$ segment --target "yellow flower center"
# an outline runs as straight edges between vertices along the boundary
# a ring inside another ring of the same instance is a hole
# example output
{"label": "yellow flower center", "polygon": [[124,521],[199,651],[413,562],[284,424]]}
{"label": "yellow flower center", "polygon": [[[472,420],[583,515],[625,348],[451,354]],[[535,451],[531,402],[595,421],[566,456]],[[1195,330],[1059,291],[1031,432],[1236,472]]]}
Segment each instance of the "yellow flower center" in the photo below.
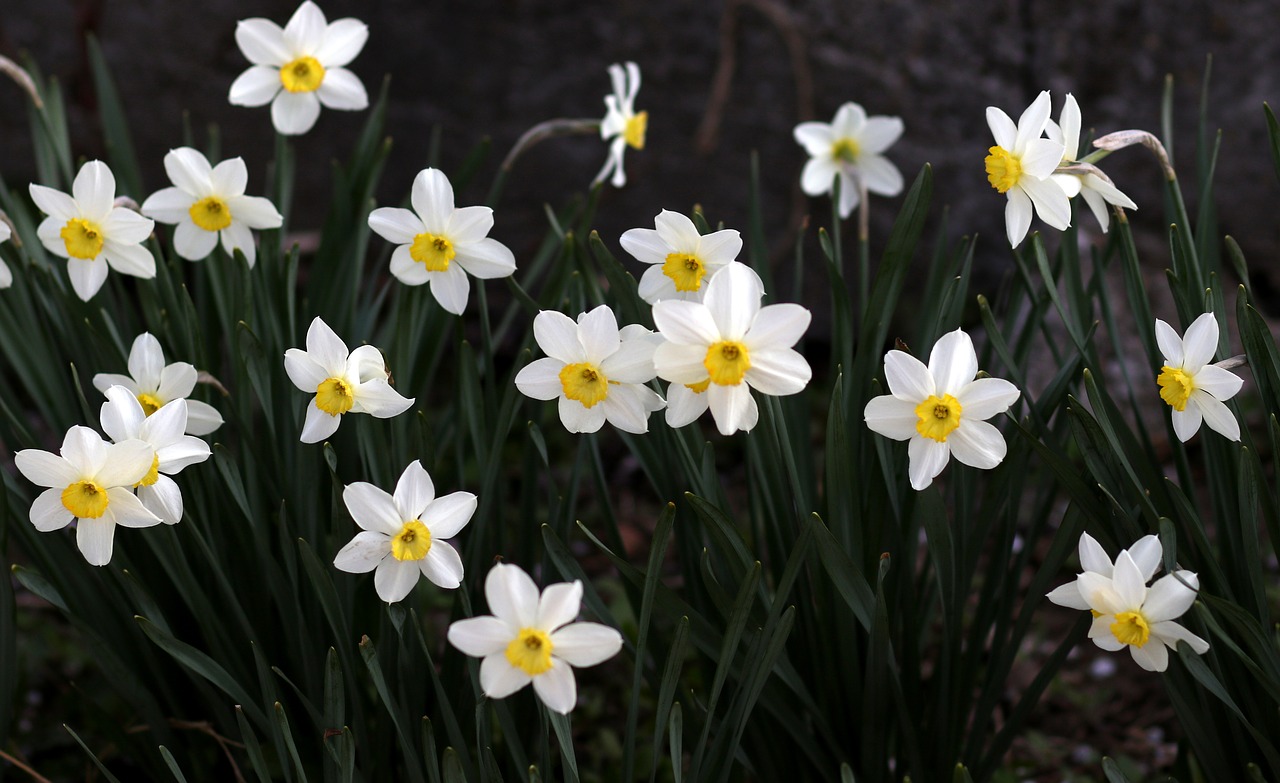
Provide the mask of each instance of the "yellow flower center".
{"label": "yellow flower center", "polygon": [[104,243],[104,239],[100,227],[94,223],[81,218],[71,218],[60,231],[60,236],[63,240],[69,256],[80,259],[95,259],[101,251]]}
{"label": "yellow flower center", "polygon": [[579,402],[587,409],[606,399],[608,392],[608,380],[598,367],[589,362],[567,364],[559,373],[559,377],[565,397]]}
{"label": "yellow flower center", "polygon": [[515,639],[508,644],[505,653],[508,663],[532,676],[544,673],[552,667],[551,653],[554,646],[546,632],[532,628],[522,628]]}
{"label": "yellow flower center", "polygon": [[61,501],[65,508],[77,518],[85,518],[96,519],[101,517],[107,509],[109,502],[107,491],[91,480],[84,479],[66,487],[61,494]]}
{"label": "yellow flower center", "polygon": [[701,281],[706,272],[705,266],[696,255],[681,253],[672,253],[667,255],[662,268],[663,273],[674,282],[676,290],[681,292],[696,291],[700,289]]}
{"label": "yellow flower center", "polygon": [[832,155],[834,159],[850,164],[854,164],[856,162],[860,149],[857,141],[851,138],[845,137],[837,140],[832,146]]}
{"label": "yellow flower center", "polygon": [[429,233],[422,233],[416,235],[410,249],[410,256],[415,262],[423,263],[428,271],[435,272],[442,272],[448,269],[451,260],[455,258],[456,252],[452,244],[447,238]]}
{"label": "yellow flower center", "polygon": [[634,115],[628,119],[623,132],[623,136],[627,144],[634,149],[641,150],[644,148],[647,129],[647,111],[643,111]]}
{"label": "yellow flower center", "polygon": [[726,340],[713,343],[708,349],[704,362],[709,375],[709,380],[719,385],[737,385],[741,383],[746,371],[750,369],[751,364],[746,346],[737,341]]}
{"label": "yellow flower center", "polygon": [[1022,174],[1022,167],[1020,159],[1001,146],[991,146],[989,150],[989,154],[985,159],[985,166],[990,184],[1000,193],[1005,193],[1017,184]]}
{"label": "yellow flower center", "polygon": [[153,485],[157,482],[159,475],[158,471],[159,463],[158,454],[153,456],[153,460],[150,468],[141,480],[134,485],[135,487],[140,486],[149,486]]}
{"label": "yellow flower center", "polygon": [[918,433],[923,436],[944,443],[948,437],[959,425],[963,406],[950,394],[941,396],[930,396],[917,406],[915,410],[918,420],[916,427]]}
{"label": "yellow flower center", "polygon": [[416,561],[425,558],[432,547],[432,537],[428,528],[417,518],[404,523],[400,532],[393,537],[391,543],[393,557],[400,561],[407,560]]}
{"label": "yellow flower center", "polygon": [[226,202],[214,196],[209,196],[193,203],[189,210],[189,215],[196,226],[207,231],[217,231],[230,227],[232,220],[231,212]]}
{"label": "yellow flower center", "polygon": [[1116,621],[1109,628],[1117,640],[1124,644],[1131,645],[1141,648],[1149,641],[1150,632],[1148,623],[1140,612],[1124,612],[1116,615]]}
{"label": "yellow flower center", "polygon": [[693,384],[685,384],[685,386],[696,394],[700,394],[706,391],[710,384],[710,377],[704,380]]}
{"label": "yellow flower center", "polygon": [[1183,411],[1195,387],[1193,377],[1180,368],[1164,366],[1156,380],[1160,388],[1160,397],[1177,411]]}
{"label": "yellow flower center", "polygon": [[319,88],[325,75],[325,68],[314,58],[310,56],[303,56],[292,61],[282,67],[280,71],[280,79],[283,86],[288,92],[312,92]]}
{"label": "yellow flower center", "polygon": [[141,393],[137,395],[137,399],[144,412],[144,415],[149,417],[163,406],[163,402],[153,395],[145,393]]}
{"label": "yellow flower center", "polygon": [[320,410],[330,415],[338,415],[346,413],[353,407],[354,397],[350,384],[342,378],[331,377],[322,382],[317,388],[316,405]]}

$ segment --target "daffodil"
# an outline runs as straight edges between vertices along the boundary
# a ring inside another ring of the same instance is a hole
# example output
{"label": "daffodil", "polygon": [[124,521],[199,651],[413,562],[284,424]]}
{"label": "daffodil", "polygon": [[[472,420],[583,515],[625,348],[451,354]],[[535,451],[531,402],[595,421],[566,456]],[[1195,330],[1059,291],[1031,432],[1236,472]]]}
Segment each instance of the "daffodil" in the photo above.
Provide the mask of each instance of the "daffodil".
{"label": "daffodil", "polygon": [[[136,337],[132,344],[127,363],[129,375],[106,373],[94,374],[92,381],[94,387],[105,394],[112,386],[123,386],[136,397],[145,415],[150,416],[174,400],[188,398],[195,388],[199,375],[195,367],[188,362],[177,362],[166,365],[163,351],[158,340],[152,334],[144,332]],[[204,402],[187,399],[186,434],[201,436],[213,433],[223,422],[223,418],[216,409]]]}
{"label": "daffodil", "polygon": [[225,251],[231,256],[237,248],[243,253],[250,268],[255,264],[256,252],[251,229],[280,228],[283,218],[268,198],[243,195],[247,182],[247,168],[241,158],[232,158],[212,166],[203,154],[191,148],[184,147],[169,151],[164,160],[165,169],[174,186],[162,189],[148,197],[141,207],[142,213],[162,223],[177,224],[174,235],[174,246],[178,254],[188,260],[201,260],[210,254],[220,238]]}
{"label": "daffodil", "polygon": [[868,117],[861,104],[847,102],[838,109],[831,123],[807,122],[797,125],[793,132],[795,140],[804,147],[811,157],[801,175],[801,188],[807,195],[816,196],[832,192],[837,176],[840,181],[839,214],[847,218],[859,204],[861,186],[870,192],[890,197],[898,195],[903,187],[903,178],[898,169],[882,154],[899,139],[904,129],[902,120],[898,117],[878,116]]}
{"label": "daffodil", "polygon": [[668,299],[701,300],[707,285],[718,270],[735,260],[742,247],[742,238],[737,230],[727,229],[701,235],[692,220],[679,213],[664,209],[655,219],[655,229],[635,228],[623,233],[620,240],[622,247],[639,261],[650,265],[641,278],[638,288],[640,297],[649,304]]}
{"label": "daffodil", "polygon": [[608,69],[614,92],[604,98],[607,110],[600,126],[600,137],[610,144],[608,157],[592,184],[601,182],[612,173],[611,184],[615,187],[623,187],[626,183],[626,176],[623,164],[624,153],[628,146],[641,151],[645,145],[648,115],[647,111],[634,112],[634,100],[642,82],[638,64],[629,61],[624,64],[611,64]]}
{"label": "daffodil", "polygon": [[626,432],[647,433],[649,413],[664,407],[662,397],[644,385],[655,377],[653,358],[656,342],[653,333],[639,325],[630,325],[619,330],[614,313],[607,305],[601,305],[574,320],[557,311],[542,311],[535,317],[533,326],[535,339],[547,356],[523,367],[515,378],[516,387],[527,396],[541,400],[557,399],[561,421],[570,432],[596,432],[607,421]]}
{"label": "daffodil", "polygon": [[[0,288],[7,288],[11,286],[13,281],[12,273],[2,258],[0,258]],[[7,222],[0,220],[0,243],[9,239],[11,235],[11,230]]]}
{"label": "daffodil", "polygon": [[450,627],[447,635],[450,643],[467,655],[483,658],[480,667],[480,682],[486,697],[497,699],[504,698],[532,682],[538,695],[550,710],[563,714],[570,712],[576,704],[576,682],[571,667],[594,666],[614,656],[622,646],[622,635],[613,628],[593,622],[573,622],[580,610],[582,586],[579,581],[549,585],[541,594],[529,575],[518,566],[497,563],[486,577],[485,590],[489,609],[493,614],[456,621]]}
{"label": "daffodil", "polygon": [[334,561],[335,567],[349,573],[363,573],[373,570],[375,588],[382,601],[393,603],[404,599],[416,584],[420,574],[442,588],[457,588],[463,576],[463,565],[458,553],[445,539],[454,537],[469,521],[478,506],[475,494],[459,491],[436,499],[434,486],[427,472],[416,459],[402,472],[393,495],[367,482],[356,482],[345,487],[343,497],[346,507],[362,531],[339,551]]}
{"label": "daffodil", "polygon": [[864,421],[872,431],[895,440],[908,440],[909,476],[912,488],[924,490],[946,465],[953,454],[963,464],[982,469],[993,469],[1004,459],[1007,449],[1003,436],[986,420],[1007,410],[1019,397],[1020,391],[1006,379],[978,378],[978,362],[971,338],[958,328],[940,338],[931,352],[927,366],[906,352],[891,349],[885,357],[885,379],[891,393],[870,399],[864,410]]}
{"label": "daffodil", "polygon": [[37,234],[47,251],[67,259],[67,272],[73,289],[79,298],[87,302],[101,288],[108,274],[108,266],[118,272],[144,278],[153,278],[156,272],[154,256],[140,244],[150,236],[154,225],[152,221],[127,208],[115,206],[115,179],[107,164],[94,160],[84,164],[75,177],[70,195],[46,186],[30,184],[30,194],[37,207],[47,215],[37,228]]}
{"label": "daffodil", "polygon": [[283,29],[270,20],[259,18],[238,21],[235,37],[240,50],[253,65],[235,80],[230,89],[229,100],[233,105],[256,107],[270,103],[273,124],[279,133],[287,135],[303,134],[310,130],[318,118],[321,107],[343,110],[362,110],[368,106],[367,92],[359,78],[345,67],[359,54],[369,36],[366,25],[355,18],[342,18],[330,24],[316,3],[306,0],[298,8]]}
{"label": "daffodil", "polygon": [[752,429],[758,421],[758,408],[750,389],[776,396],[795,394],[803,389],[811,378],[811,369],[803,357],[792,348],[806,330],[812,317],[808,310],[796,304],[759,305],[763,293],[758,276],[746,266],[735,262],[722,268],[708,284],[704,302],[673,300],[659,301],[653,308],[654,321],[664,341],[654,352],[654,365],[659,377],[707,395],[706,402],[722,435]]}
{"label": "daffodil", "polygon": [[[1124,208],[1136,210],[1138,206],[1099,171],[1095,172],[1054,174],[1053,178],[1070,197],[1081,195],[1098,221],[1104,234],[1109,230],[1109,212],[1106,204],[1113,204]],[[1058,124],[1049,119],[1046,128],[1046,134],[1050,140],[1064,144],[1064,152],[1059,166],[1069,166],[1077,162],[1081,116],[1078,105],[1072,94],[1067,93]]]}
{"label": "daffodil", "polygon": [[1219,334],[1218,325],[1213,313],[1205,313],[1195,319],[1186,331],[1185,341],[1167,322],[1157,319],[1155,323],[1155,336],[1165,362],[1157,378],[1160,397],[1171,407],[1172,424],[1177,437],[1183,442],[1189,440],[1199,429],[1203,420],[1211,429],[1236,442],[1241,438],[1238,422],[1223,402],[1235,396],[1243,386],[1243,380],[1228,370],[1209,363],[1217,349]]}
{"label": "daffodil", "polygon": [[343,414],[350,412],[367,413],[377,418],[390,418],[407,410],[414,402],[414,398],[405,398],[391,386],[382,354],[372,345],[363,345],[349,353],[345,344],[320,317],[315,317],[306,334],[306,350],[291,348],[286,351],[284,361],[286,372],[298,389],[316,394],[308,406],[300,439],[305,443],[314,443],[326,439],[337,430]]}
{"label": "daffodil", "polygon": [[66,433],[59,455],[35,449],[25,449],[15,454],[15,465],[28,480],[47,489],[36,498],[30,510],[29,519],[38,531],[47,532],[63,528],[76,519],[77,546],[91,565],[104,566],[111,560],[115,526],[146,527],[159,524],[162,520],[146,508],[133,492],[133,487],[145,478],[154,463],[154,449],[144,441],[133,439],[110,445],[89,427],[74,426]]}
{"label": "daffodil", "polygon": [[985,164],[989,182],[997,191],[1007,196],[1006,217],[1007,236],[1012,246],[1017,247],[1025,237],[1030,225],[1033,209],[1043,221],[1060,230],[1069,228],[1071,215],[1068,194],[1051,176],[1062,160],[1065,148],[1062,143],[1042,138],[1051,110],[1050,93],[1044,90],[1021,116],[1016,126],[1006,113],[997,107],[987,107],[986,119],[997,143],[989,149]]}
{"label": "daffodil", "polygon": [[[1082,533],[1078,545],[1079,559],[1083,572],[1092,572],[1109,579],[1114,575],[1114,563],[1099,543],[1087,533]],[[1138,540],[1133,546],[1126,550],[1139,569],[1144,584],[1150,580],[1161,564],[1162,548],[1158,538],[1153,535],[1147,535]],[[1045,596],[1055,604],[1080,610],[1089,610],[1090,606],[1081,593],[1076,580],[1059,586]]]}
{"label": "daffodil", "polygon": [[455,208],[453,189],[447,177],[437,169],[429,168],[419,172],[414,181],[411,194],[413,210],[386,207],[375,209],[368,218],[370,229],[397,246],[390,260],[390,272],[407,285],[429,284],[432,295],[446,311],[455,314],[463,313],[469,297],[468,274],[482,280],[510,276],[515,270],[515,257],[505,245],[487,236],[494,223],[493,209],[483,206]]}

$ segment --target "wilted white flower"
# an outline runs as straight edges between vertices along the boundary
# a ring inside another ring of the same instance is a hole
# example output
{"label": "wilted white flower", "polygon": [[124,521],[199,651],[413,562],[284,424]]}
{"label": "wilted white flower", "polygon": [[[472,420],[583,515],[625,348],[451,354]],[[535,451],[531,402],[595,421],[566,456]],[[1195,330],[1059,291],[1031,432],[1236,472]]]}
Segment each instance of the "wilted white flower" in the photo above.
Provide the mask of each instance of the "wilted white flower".
{"label": "wilted white flower", "polygon": [[638,293],[643,300],[651,304],[668,299],[701,300],[711,279],[718,270],[735,260],[742,247],[742,238],[737,230],[727,229],[701,235],[692,220],[679,213],[664,209],[655,219],[655,229],[637,228],[626,231],[620,238],[621,246],[639,261],[650,265],[639,280]]}
{"label": "wilted white flower", "polygon": [[611,185],[621,187],[627,183],[623,162],[626,146],[641,150],[645,147],[648,115],[647,111],[634,112],[634,100],[642,82],[638,64],[628,61],[624,66],[620,64],[611,64],[608,69],[614,92],[604,98],[607,110],[600,127],[601,138],[610,144],[607,160],[593,181],[599,183],[612,173]]}
{"label": "wilted white flower", "polygon": [[[1109,230],[1109,218],[1108,203],[1129,209],[1137,210],[1137,205],[1107,179],[1091,172],[1082,174],[1068,173],[1053,174],[1053,178],[1071,198],[1080,193],[1098,221],[1104,234]],[[1049,120],[1046,127],[1046,133],[1049,139],[1064,144],[1063,157],[1059,165],[1066,166],[1077,162],[1081,117],[1078,105],[1072,94],[1067,93],[1059,124]]]}
{"label": "wilted white flower", "polygon": [[891,197],[899,194],[904,186],[901,173],[882,153],[895,143],[902,134],[904,127],[901,118],[884,116],[868,117],[861,104],[847,102],[838,109],[831,123],[805,122],[797,125],[793,132],[795,140],[804,147],[811,158],[803,169],[801,181],[802,189],[807,195],[816,196],[831,192],[837,175],[840,180],[839,215],[847,218],[860,201],[859,181],[869,192]]}
{"label": "wilted white flower", "polygon": [[[198,379],[198,372],[191,363],[177,362],[166,365],[162,348],[155,336],[144,332],[134,339],[128,359],[129,375],[106,373],[94,374],[92,381],[94,387],[105,394],[112,386],[123,386],[135,396],[148,417],[172,401],[191,396]],[[224,422],[218,410],[203,402],[187,399],[186,433],[200,436],[212,433]]]}
{"label": "wilted white flower", "polygon": [[1017,247],[1025,237],[1030,225],[1033,209],[1047,223],[1060,231],[1069,227],[1071,215],[1068,194],[1051,176],[1063,158],[1064,144],[1041,137],[1052,113],[1049,91],[1043,91],[1021,116],[1016,126],[1006,113],[997,107],[987,107],[986,117],[997,144],[989,149],[985,164],[990,185],[1008,198],[1005,215],[1008,239],[1013,247]]}
{"label": "wilted white flower", "polygon": [[1237,394],[1243,385],[1243,379],[1226,369],[1209,363],[1217,349],[1219,328],[1213,313],[1204,313],[1187,328],[1185,340],[1167,323],[1157,318],[1155,325],[1155,336],[1165,362],[1157,379],[1160,397],[1171,406],[1172,425],[1180,441],[1186,442],[1197,432],[1202,422],[1229,439],[1237,442],[1240,437],[1239,424],[1223,402]]}

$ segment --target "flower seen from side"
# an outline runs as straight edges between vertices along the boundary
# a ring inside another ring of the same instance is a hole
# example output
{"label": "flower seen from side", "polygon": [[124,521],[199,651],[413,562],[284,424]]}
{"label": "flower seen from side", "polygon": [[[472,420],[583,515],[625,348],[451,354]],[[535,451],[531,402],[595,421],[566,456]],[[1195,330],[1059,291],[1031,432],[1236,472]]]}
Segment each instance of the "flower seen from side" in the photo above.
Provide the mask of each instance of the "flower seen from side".
{"label": "flower seen from side", "polygon": [[608,69],[612,85],[613,93],[604,98],[607,110],[600,127],[601,139],[609,143],[608,157],[592,184],[601,182],[612,173],[611,184],[619,188],[627,184],[623,161],[627,146],[641,151],[645,145],[648,111],[634,112],[634,101],[641,84],[641,77],[638,65],[632,61],[624,64],[611,64]]}
{"label": "flower seen from side", "polygon": [[1169,324],[1159,319],[1155,322],[1155,335],[1164,363],[1157,378],[1160,397],[1170,406],[1174,431],[1180,441],[1186,442],[1198,431],[1202,422],[1228,439],[1237,442],[1240,438],[1239,424],[1224,402],[1238,394],[1244,381],[1229,370],[1209,363],[1218,347],[1219,327],[1213,313],[1205,313],[1195,319],[1181,339]]}
{"label": "flower seen from side", "polygon": [[[174,400],[188,398],[194,390],[199,374],[192,364],[185,362],[166,364],[164,354],[159,342],[152,334],[144,332],[136,337],[132,344],[127,363],[129,375],[102,373],[95,374],[92,379],[94,387],[105,394],[112,386],[122,386],[135,396],[145,415],[150,416]],[[187,399],[186,434],[202,436],[212,433],[224,422],[221,414],[209,404],[196,400]]]}
{"label": "flower seen from side", "polygon": [[668,299],[701,300],[711,279],[717,271],[735,260],[742,247],[742,240],[738,230],[726,229],[701,235],[692,220],[679,213],[664,209],[655,219],[655,229],[635,228],[624,232],[620,239],[621,246],[636,259],[650,266],[641,277],[638,288],[639,296],[649,304]]}
{"label": "flower seen from side", "polygon": [[865,187],[868,192],[890,197],[898,195],[903,187],[903,178],[896,166],[882,154],[899,139],[904,129],[902,120],[898,117],[878,116],[868,117],[861,104],[847,102],[838,109],[831,123],[805,122],[797,125],[793,132],[794,138],[811,155],[801,174],[801,189],[811,197],[832,192],[836,178],[840,180],[839,215],[847,218],[859,204],[861,187]]}
{"label": "flower seen from side", "polygon": [[1020,117],[1016,126],[1005,112],[995,107],[987,107],[986,119],[996,141],[985,160],[986,173],[993,188],[1008,197],[1005,215],[1007,234],[1011,246],[1017,247],[1025,237],[1030,226],[1033,210],[1043,221],[1060,230],[1069,228],[1071,215],[1068,194],[1051,176],[1063,158],[1064,144],[1041,137],[1050,118],[1051,104],[1049,91],[1043,91]]}
{"label": "flower seen from side", "polygon": [[[11,287],[13,280],[13,276],[11,271],[2,258],[0,258],[0,289]],[[0,243],[9,239],[11,235],[11,230],[9,224],[0,218]]]}
{"label": "flower seen from side", "polygon": [[[1084,174],[1070,173],[1055,174],[1051,176],[1070,197],[1081,195],[1099,223],[1104,234],[1109,230],[1109,212],[1106,205],[1111,204],[1124,208],[1136,210],[1137,205],[1107,178],[1096,173],[1089,172]],[[1048,139],[1064,144],[1064,151],[1060,166],[1067,166],[1078,162],[1078,152],[1081,117],[1078,105],[1072,94],[1067,93],[1058,124],[1049,119],[1046,128]]]}

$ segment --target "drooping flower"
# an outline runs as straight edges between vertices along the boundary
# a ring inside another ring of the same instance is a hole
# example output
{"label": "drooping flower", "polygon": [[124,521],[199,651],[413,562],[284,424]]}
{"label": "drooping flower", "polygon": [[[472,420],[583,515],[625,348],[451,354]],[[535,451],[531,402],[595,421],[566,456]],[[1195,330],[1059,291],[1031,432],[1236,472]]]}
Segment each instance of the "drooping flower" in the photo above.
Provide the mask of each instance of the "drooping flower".
{"label": "drooping flower", "polygon": [[403,472],[392,495],[370,483],[358,482],[345,486],[343,498],[349,512],[362,530],[335,556],[334,567],[349,573],[363,573],[373,570],[376,591],[384,602],[393,603],[404,599],[415,585],[420,574],[442,588],[457,588],[463,576],[463,565],[458,553],[445,539],[453,537],[468,523],[477,506],[477,497],[472,493],[460,491],[436,499],[434,486],[427,472],[416,459]]}
{"label": "drooping flower", "polygon": [[73,289],[79,298],[87,302],[101,288],[108,274],[108,266],[118,272],[144,278],[155,277],[155,260],[151,253],[140,244],[152,234],[154,222],[129,209],[115,206],[115,177],[105,163],[95,160],[84,164],[75,177],[70,195],[46,186],[30,184],[30,194],[37,207],[47,215],[37,228],[37,234],[47,251],[67,259],[67,272]]}
{"label": "drooping flower", "polygon": [[253,65],[237,78],[230,88],[229,101],[234,105],[256,107],[270,103],[273,125],[279,133],[287,135],[303,134],[310,130],[318,118],[321,107],[343,110],[362,110],[368,106],[367,92],[359,78],[345,67],[359,54],[369,36],[366,25],[355,18],[342,18],[330,24],[315,2],[304,0],[283,29],[273,22],[259,17],[238,21],[235,37],[240,50]]}
{"label": "drooping flower", "polygon": [[[0,289],[11,287],[13,280],[13,276],[11,271],[2,258],[0,258]],[[9,239],[11,235],[11,230],[7,222],[0,220],[0,243]]]}
{"label": "drooping flower", "polygon": [[619,331],[613,311],[605,304],[579,315],[577,322],[558,311],[541,311],[533,323],[535,339],[547,356],[532,362],[520,370],[515,379],[516,387],[527,396],[541,400],[557,399],[560,418],[567,430],[577,433],[598,431],[606,420],[619,429],[636,434],[647,432],[649,414],[664,407],[663,399],[645,384],[655,377],[653,358],[656,342],[652,332],[639,325],[629,325]]}
{"label": "drooping flower", "polygon": [[[146,415],[151,415],[174,400],[188,398],[195,388],[199,375],[195,367],[188,362],[177,362],[166,365],[163,351],[158,340],[152,334],[144,332],[136,337],[132,344],[127,364],[130,375],[99,373],[94,375],[92,381],[94,387],[105,394],[112,386],[123,386],[136,397]],[[186,434],[201,436],[213,433],[223,422],[223,418],[216,409],[204,402],[187,399]]]}
{"label": "drooping flower", "polygon": [[377,418],[390,418],[407,410],[414,402],[414,398],[405,398],[391,386],[383,357],[378,349],[370,345],[363,345],[349,353],[345,344],[320,317],[316,317],[309,327],[306,338],[306,350],[291,348],[286,351],[284,358],[286,372],[297,388],[316,395],[308,406],[300,439],[303,443],[315,443],[329,437],[337,430],[343,414],[350,412],[367,413]]}
{"label": "drooping flower", "polygon": [[1171,407],[1172,424],[1178,438],[1184,443],[1198,431],[1202,422],[1228,439],[1237,441],[1241,438],[1238,422],[1223,402],[1235,396],[1243,386],[1243,380],[1232,372],[1209,362],[1217,350],[1219,328],[1213,313],[1205,313],[1195,319],[1187,329],[1184,341],[1168,323],[1157,318],[1155,325],[1155,336],[1165,362],[1157,378],[1160,397]]}
{"label": "drooping flower", "polygon": [[621,246],[639,261],[650,265],[641,278],[638,288],[639,296],[649,304],[668,299],[701,301],[707,285],[718,270],[735,260],[742,247],[742,238],[737,230],[727,229],[701,235],[692,220],[679,213],[664,209],[655,219],[655,229],[635,228],[624,232],[620,239]]}
{"label": "drooping flower", "polygon": [[891,393],[870,399],[864,410],[864,419],[870,430],[895,440],[908,440],[909,474],[912,487],[918,491],[928,487],[953,455],[963,464],[982,469],[993,469],[1004,459],[1007,449],[1003,436],[986,420],[1007,410],[1019,397],[1020,391],[1010,382],[995,378],[977,378],[978,362],[971,338],[958,328],[939,339],[930,354],[928,366],[906,352],[891,349],[885,357],[885,379]]}
{"label": "drooping flower", "polygon": [[510,276],[515,270],[515,257],[505,245],[487,236],[494,223],[493,209],[483,206],[455,208],[453,189],[447,177],[437,169],[429,168],[419,172],[414,181],[411,194],[413,210],[387,207],[375,209],[368,218],[370,229],[397,246],[390,260],[390,272],[407,285],[429,284],[432,295],[446,311],[455,314],[463,313],[469,297],[468,274],[482,280]]}
{"label": "drooping flower", "polygon": [[987,107],[986,118],[997,145],[990,147],[985,162],[988,179],[993,188],[1008,197],[1005,215],[1008,240],[1016,248],[1025,237],[1030,225],[1033,209],[1043,221],[1060,230],[1068,229],[1071,217],[1068,193],[1050,176],[1062,160],[1065,146],[1061,143],[1041,137],[1050,118],[1051,104],[1049,91],[1043,91],[1021,116],[1016,126],[1006,113],[997,107]]}
{"label": "drooping flower", "polygon": [[758,418],[757,404],[751,394],[752,387],[763,394],[779,396],[800,392],[811,378],[811,369],[803,357],[792,348],[807,329],[811,316],[808,310],[796,304],[759,305],[763,294],[758,276],[746,266],[736,262],[723,267],[709,283],[703,303],[674,300],[659,301],[653,308],[654,321],[665,342],[657,347],[653,359],[658,376],[704,395],[720,432],[725,435],[754,428]]}
{"label": "drooping flower", "polygon": [[[1083,174],[1067,173],[1053,174],[1053,178],[1071,198],[1080,193],[1098,221],[1104,234],[1109,230],[1109,212],[1106,204],[1113,204],[1124,208],[1136,210],[1138,206],[1108,179],[1095,173],[1089,172]],[[1078,105],[1072,94],[1067,93],[1059,124],[1049,120],[1046,127],[1046,133],[1049,139],[1064,144],[1064,151],[1060,166],[1066,166],[1077,162],[1081,117]]]}
{"label": "drooping flower", "polygon": [[[1078,546],[1079,558],[1083,572],[1092,572],[1109,579],[1114,575],[1114,563],[1099,543],[1087,533],[1082,533]],[[1152,534],[1143,537],[1127,550],[1142,575],[1144,584],[1150,580],[1161,564],[1162,548],[1157,537]],[[1062,585],[1045,595],[1055,604],[1081,610],[1089,610],[1090,606],[1079,591],[1078,580]]]}
{"label": "drooping flower", "polygon": [[26,478],[39,486],[48,488],[35,499],[30,510],[29,520],[38,531],[47,532],[63,528],[76,519],[77,546],[91,565],[104,566],[111,560],[115,526],[144,527],[160,524],[161,519],[147,509],[131,489],[144,478],[153,465],[154,449],[139,439],[110,444],[90,428],[76,425],[67,431],[59,455],[35,449],[25,449],[15,454],[15,464]]}
{"label": "drooping flower", "polygon": [[169,151],[164,160],[165,169],[174,186],[162,189],[148,197],[141,207],[142,213],[162,223],[177,224],[174,235],[174,246],[178,254],[188,260],[201,260],[212,252],[219,239],[228,255],[239,249],[251,268],[256,261],[256,252],[251,229],[280,228],[283,218],[268,198],[243,195],[247,182],[247,168],[241,158],[226,159],[213,168],[202,153],[191,148],[183,147]]}
{"label": "drooping flower", "polygon": [[608,156],[602,168],[593,180],[593,184],[601,182],[612,173],[611,184],[615,187],[623,187],[626,183],[626,176],[623,164],[625,150],[628,146],[640,150],[644,148],[647,129],[648,111],[634,112],[634,100],[642,82],[638,64],[626,61],[625,66],[621,64],[611,64],[608,69],[614,92],[604,98],[607,110],[600,127],[601,138],[610,144]]}
{"label": "drooping flower", "polygon": [[481,687],[488,698],[502,699],[532,682],[538,695],[550,710],[563,714],[570,712],[576,704],[576,682],[571,667],[594,666],[614,656],[622,646],[622,635],[613,628],[593,622],[573,622],[580,610],[582,586],[579,581],[549,585],[540,595],[537,587],[527,573],[517,566],[497,563],[487,575],[485,588],[489,609],[494,614],[456,621],[448,630],[448,640],[466,655],[483,658],[480,668]]}
{"label": "drooping flower", "polygon": [[832,192],[837,175],[840,181],[840,196],[839,211],[841,217],[848,217],[860,201],[859,181],[869,192],[890,197],[898,195],[903,187],[903,178],[898,169],[882,154],[899,139],[904,128],[901,118],[885,116],[868,117],[861,104],[847,102],[838,109],[831,123],[805,122],[797,125],[793,132],[795,140],[804,147],[811,158],[804,167],[801,179],[802,190],[811,197]]}

